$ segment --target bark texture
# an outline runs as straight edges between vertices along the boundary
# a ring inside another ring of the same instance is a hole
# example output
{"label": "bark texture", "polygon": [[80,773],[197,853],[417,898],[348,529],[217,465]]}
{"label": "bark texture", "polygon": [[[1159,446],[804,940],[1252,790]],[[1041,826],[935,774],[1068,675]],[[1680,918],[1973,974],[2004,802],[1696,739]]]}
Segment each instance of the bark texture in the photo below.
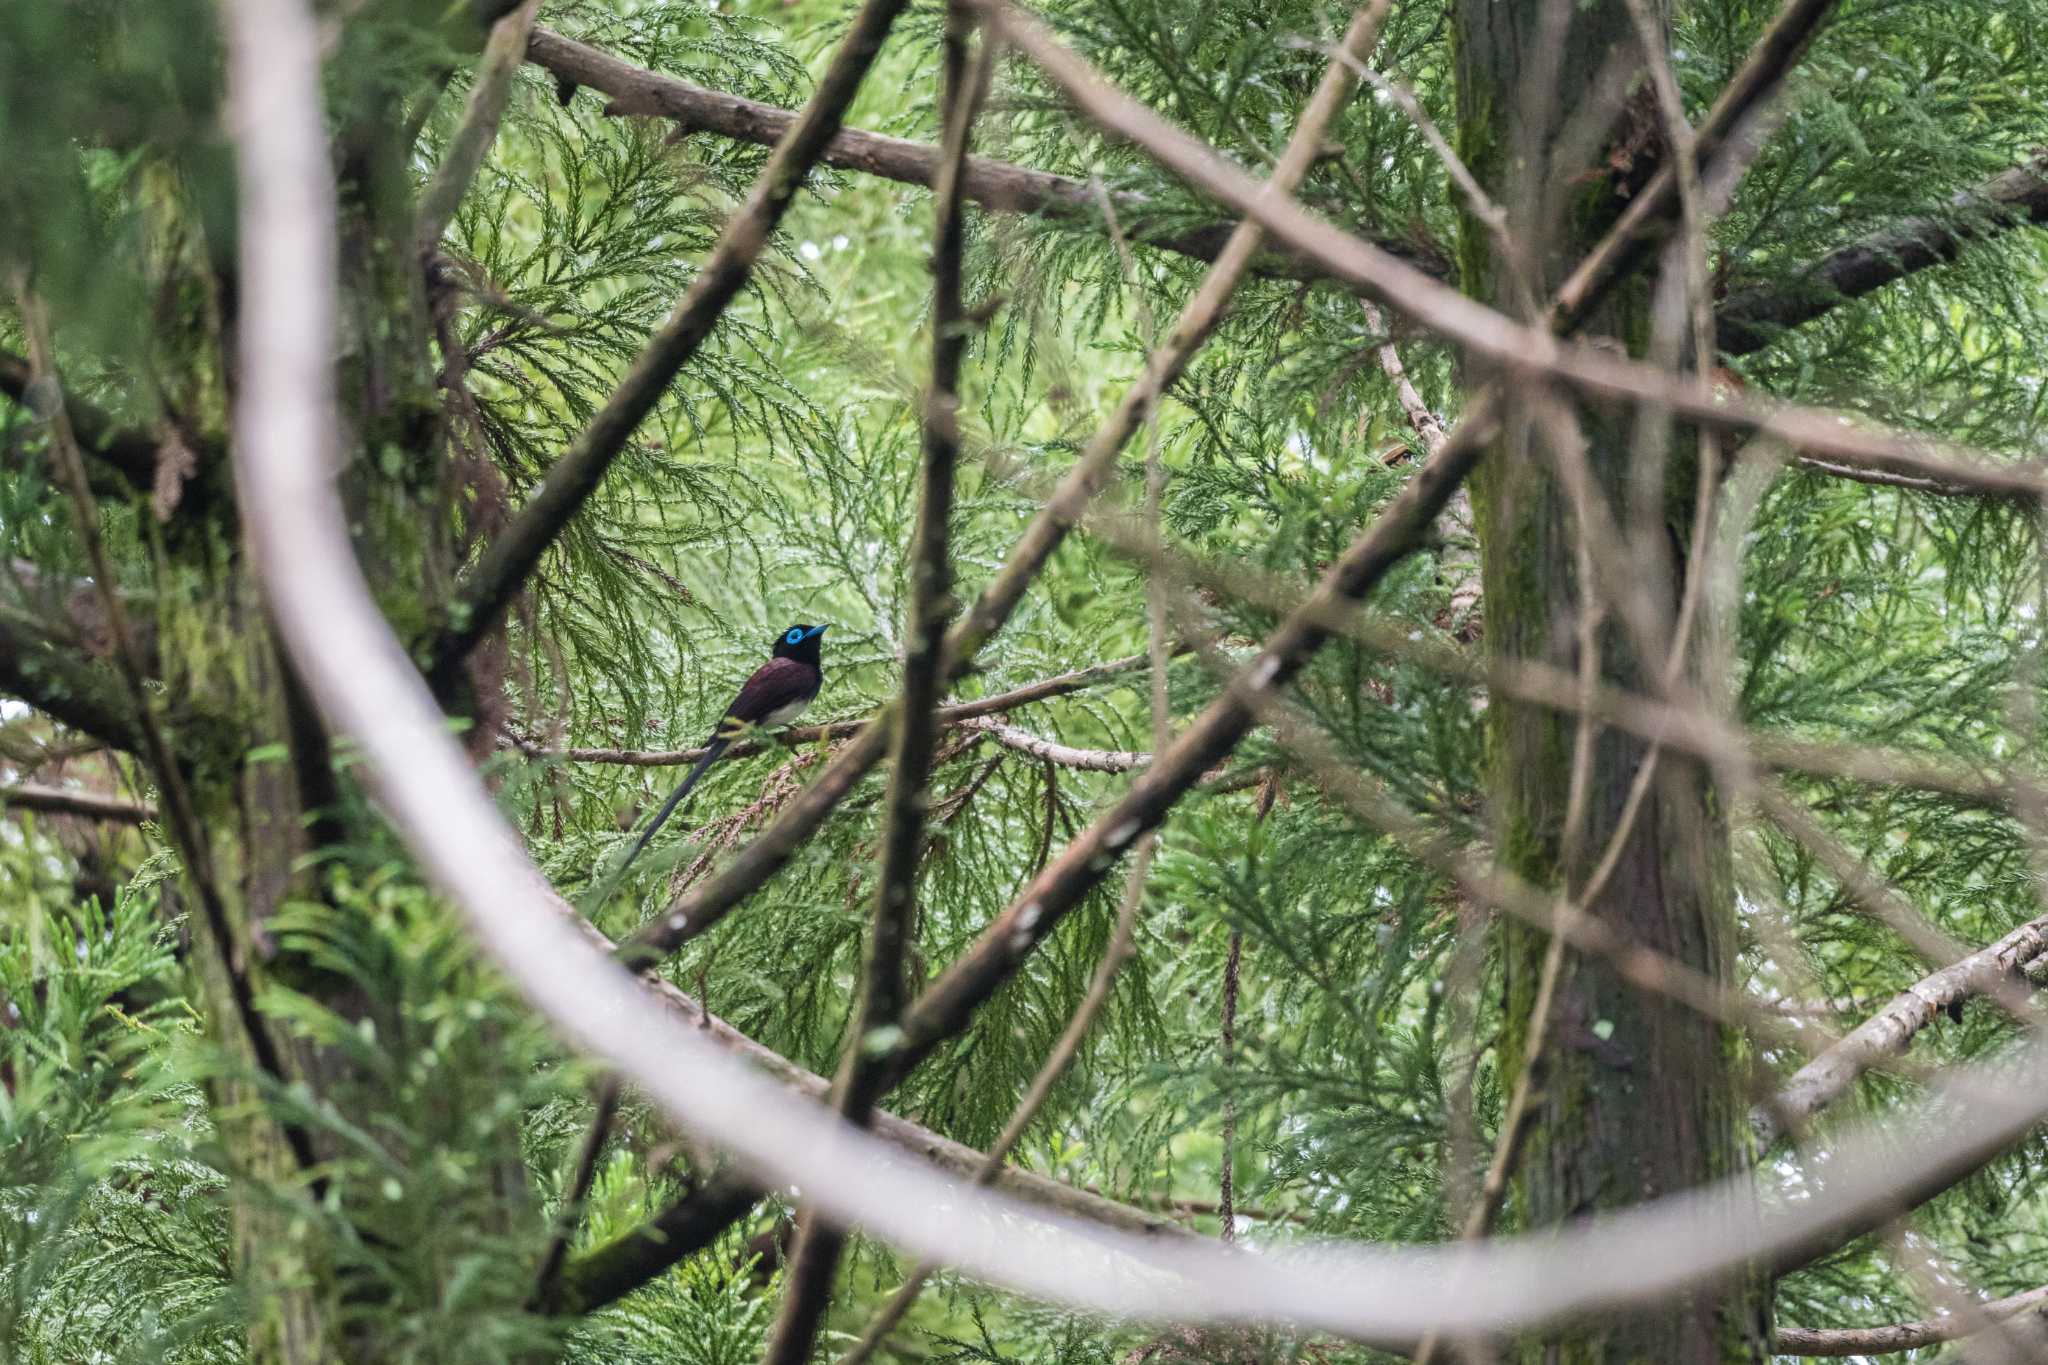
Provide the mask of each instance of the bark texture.
{"label": "bark texture", "polygon": [[[1699,1185],[1742,1166],[1748,1157],[1735,1074],[1738,1039],[1709,1020],[1627,985],[1605,961],[1567,955],[1544,1044],[1530,1057],[1532,1012],[1546,939],[1510,923],[1499,942],[1510,1016],[1502,1051],[1510,1083],[1522,1067],[1535,1066],[1534,1128],[1512,1187],[1511,1215],[1526,1229],[1556,1225]],[[1607,55],[1634,42],[1624,0],[1552,5],[1544,0],[1461,0],[1455,10],[1462,155],[1510,216],[1512,240],[1545,248],[1529,255],[1534,297],[1545,298],[1617,215],[1649,149],[1648,101],[1631,100],[1598,122],[1610,135],[1573,156],[1564,145]],[[1487,647],[1498,656],[1578,671],[1583,614],[1599,597],[1583,579],[1579,518],[1523,403],[1473,485],[1482,548]],[[1666,753],[1605,886],[1587,908],[1636,943],[1722,979],[1731,972],[1734,917],[1727,836],[1715,792],[1699,764]],[[1498,699],[1488,713],[1493,812],[1501,861],[1534,884],[1577,889],[1585,883],[1617,827],[1647,746],[1610,729],[1591,748],[1579,836],[1566,836],[1576,724],[1562,715]],[[1761,1286],[1747,1281],[1648,1310],[1604,1317],[1523,1347],[1524,1359],[1548,1362],[1761,1362],[1767,1337]],[[1626,413],[1578,410],[1592,494],[1616,523],[1631,525],[1631,420]],[[1466,292],[1514,310],[1511,269],[1484,223],[1468,217],[1460,245]],[[1647,289],[1635,281],[1612,292],[1584,328],[1639,353],[1648,327]],[[1677,559],[1688,540],[1695,468],[1679,440],[1664,467],[1665,552]],[[1640,691],[1649,672],[1610,611],[1594,637],[1600,683]],[[1674,610],[1683,565],[1657,590],[1667,621]]]}

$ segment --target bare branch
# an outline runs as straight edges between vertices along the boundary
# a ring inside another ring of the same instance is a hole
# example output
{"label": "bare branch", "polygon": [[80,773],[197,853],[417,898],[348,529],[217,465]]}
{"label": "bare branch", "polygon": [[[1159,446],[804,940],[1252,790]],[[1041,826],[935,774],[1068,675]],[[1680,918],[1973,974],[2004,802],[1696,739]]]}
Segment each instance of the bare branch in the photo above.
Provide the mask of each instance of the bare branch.
{"label": "bare branch", "polygon": [[[710,1243],[762,1197],[763,1191],[746,1180],[718,1175],[652,1221],[564,1265],[551,1307],[561,1313],[585,1313],[618,1299]],[[986,1184],[1025,1201],[1103,1226],[1155,1239],[1192,1235],[1169,1218],[1017,1167],[997,1163],[993,1175],[980,1179],[991,1163],[984,1154],[911,1121],[879,1109],[872,1114],[869,1127],[878,1136],[946,1172]],[[748,1037],[665,979],[644,977],[645,987],[677,1018],[714,1043],[808,1098],[821,1102],[827,1098],[831,1083]],[[586,940],[609,952],[617,950],[595,927],[577,917],[576,926]]]}
{"label": "bare branch", "polygon": [[1918,1349],[1960,1339],[1980,1329],[1983,1320],[2002,1321],[2026,1314],[2048,1312],[2048,1287],[2040,1287],[2001,1299],[1974,1305],[1975,1312],[1868,1328],[1826,1329],[1778,1327],[1773,1334],[1772,1349],[1781,1354],[1815,1357],[1886,1354]]}
{"label": "bare branch", "polygon": [[1674,377],[1656,367],[1620,359],[1596,347],[1561,342],[1544,329],[1525,327],[1310,214],[1292,199],[1275,198],[1210,148],[1112,86],[1037,20],[1007,0],[977,0],[993,25],[1026,53],[1086,114],[1108,131],[1138,145],[1187,182],[1265,226],[1276,238],[1311,256],[1342,280],[1374,295],[1466,352],[1468,359],[1497,367],[1508,375],[1549,374],[1596,398],[1655,403],[1707,427],[1763,433],[1794,449],[1852,465],[1943,479],[1994,494],[2048,495],[2048,482],[2035,467],[1994,460],[1985,453],[1851,423],[1839,414],[1718,394],[1705,383]]}
{"label": "bare branch", "polygon": [[[894,730],[873,910],[858,1002],[835,1087],[835,1108],[850,1123],[865,1126],[884,1083],[882,1040],[897,1027],[906,995],[905,962],[914,942],[917,873],[923,859],[931,768],[940,728],[933,714],[947,678],[944,659],[948,623],[954,612],[949,528],[959,452],[959,386],[968,337],[962,289],[966,217],[960,191],[969,143],[992,69],[994,44],[984,39],[977,54],[970,54],[972,24],[958,2],[947,4],[942,43],[940,107],[944,111],[943,158],[934,191],[930,386],[923,406],[920,496],[910,549],[910,587],[903,678]],[[798,1208],[796,1236],[778,1317],[763,1356],[768,1365],[802,1365],[811,1356],[848,1233],[807,1203]]]}
{"label": "bare branch", "polygon": [[866,0],[800,117],[792,123],[690,285],[615,390],[503,533],[496,537],[458,591],[442,632],[430,647],[429,677],[443,694],[452,684],[458,667],[477,642],[496,627],[508,605],[556,537],[593,492],[625,444],[746,283],[768,239],[838,126],[905,0]]}
{"label": "bare branch", "polygon": [[518,7],[495,21],[485,44],[463,118],[418,206],[414,245],[422,254],[435,249],[495,140],[515,74],[524,59],[528,41],[541,0],[522,0]]}
{"label": "bare branch", "polygon": [[[571,83],[608,94],[607,114],[672,118],[683,132],[700,132],[763,145],[773,144],[796,118],[794,112],[648,70],[542,27],[535,30],[527,59]],[[1103,222],[1090,182],[979,156],[968,157],[961,193],[986,208],[1101,228]],[[850,128],[839,131],[820,156],[822,163],[910,185],[932,186],[940,163],[940,149],[929,144]],[[1134,242],[1204,261],[1215,261],[1237,224],[1225,221],[1192,228],[1147,226],[1158,217],[1155,204],[1137,192],[1113,194],[1115,210]],[[1325,279],[1328,273],[1299,257],[1273,251],[1259,258],[1252,273],[1301,280]],[[1412,243],[1384,238],[1377,244],[1434,275],[1448,275],[1450,263]]]}
{"label": "bare branch", "polygon": [[1426,464],[1333,566],[1301,609],[1286,619],[1232,683],[1135,782],[1130,790],[1067,847],[913,1005],[904,1018],[904,1040],[892,1051],[891,1072],[899,1079],[942,1042],[965,1027],[978,1007],[1009,979],[1026,955],[1073,909],[1138,836],[1158,825],[1169,809],[1253,728],[1255,703],[1285,685],[1329,636],[1314,622],[1335,605],[1367,597],[1387,572],[1420,545],[1431,523],[1483,453],[1486,422],[1469,422]]}
{"label": "bare branch", "polygon": [[32,811],[75,816],[120,824],[136,825],[156,821],[159,817],[157,809],[148,803],[125,800],[98,792],[28,783],[0,785],[0,809]]}
{"label": "bare branch", "polygon": [[[934,715],[939,724],[960,727],[972,719],[1005,713],[1022,706],[1086,690],[1144,668],[1148,662],[1145,655],[1135,655],[1067,672],[984,698],[941,706]],[[701,759],[707,751],[704,747],[676,750],[639,750],[587,747],[547,748],[522,742],[517,746],[531,757],[586,763],[657,767],[687,765]],[[876,717],[869,717],[786,728],[778,738],[792,745],[842,739],[857,733]],[[766,750],[767,742],[738,741],[726,749],[725,758],[749,756]]]}
{"label": "bare branch", "polygon": [[2048,223],[2048,154],[2041,154],[1953,197],[1945,213],[1917,217],[1836,249],[1790,280],[1745,290],[1726,299],[1718,310],[1718,346],[1725,353],[1741,356],[1768,346],[1779,331],[1794,328],[1910,274],[1957,258],[1966,245],[2019,225]]}
{"label": "bare branch", "polygon": [[1958,959],[1907,988],[1827,1050],[1801,1068],[1751,1117],[1760,1145],[1768,1146],[1789,1128],[1803,1122],[1840,1098],[1867,1070],[1889,1058],[1904,1055],[1919,1032],[1931,1025],[1947,1010],[1974,996],[1993,995],[2012,989],[2033,989],[2025,967],[2048,951],[2048,914],[2025,923],[1992,945]]}
{"label": "bare branch", "polygon": [[986,734],[1005,747],[1058,766],[1084,771],[1115,773],[1138,771],[1150,765],[1153,754],[1139,751],[1076,748],[1043,738],[1017,727],[993,720],[966,721],[966,727]]}
{"label": "bare branch", "polygon": [[[1110,940],[1081,1001],[973,1177],[977,1185],[989,1185],[1001,1175],[1012,1152],[1075,1057],[1108,1000],[1123,964],[1134,954],[1136,922],[1157,840],[1148,839],[1135,854]],[[840,1360],[838,1365],[862,1365],[913,1306],[937,1263],[927,1260],[917,1264],[893,1296],[877,1311],[857,1342]]]}

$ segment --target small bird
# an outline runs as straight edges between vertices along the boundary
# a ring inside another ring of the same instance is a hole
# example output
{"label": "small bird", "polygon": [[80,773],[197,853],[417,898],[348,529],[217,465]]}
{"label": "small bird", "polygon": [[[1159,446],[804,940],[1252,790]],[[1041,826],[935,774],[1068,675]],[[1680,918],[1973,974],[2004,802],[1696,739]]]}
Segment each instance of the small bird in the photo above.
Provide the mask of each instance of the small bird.
{"label": "small bird", "polygon": [[773,642],[770,659],[754,671],[742,686],[706,743],[706,750],[637,841],[613,879],[622,876],[722,752],[751,725],[786,725],[801,715],[819,693],[822,683],[820,651],[826,625],[797,624],[790,627]]}

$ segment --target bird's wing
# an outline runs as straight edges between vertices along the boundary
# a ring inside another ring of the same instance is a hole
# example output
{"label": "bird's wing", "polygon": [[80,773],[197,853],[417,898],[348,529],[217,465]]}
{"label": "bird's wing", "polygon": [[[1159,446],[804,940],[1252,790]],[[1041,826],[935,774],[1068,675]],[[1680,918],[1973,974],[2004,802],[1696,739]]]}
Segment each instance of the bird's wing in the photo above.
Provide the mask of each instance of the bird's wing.
{"label": "bird's wing", "polygon": [[726,712],[726,721],[756,723],[789,704],[809,701],[818,691],[820,680],[819,671],[791,658],[780,657],[770,659],[754,672],[744,684]]}

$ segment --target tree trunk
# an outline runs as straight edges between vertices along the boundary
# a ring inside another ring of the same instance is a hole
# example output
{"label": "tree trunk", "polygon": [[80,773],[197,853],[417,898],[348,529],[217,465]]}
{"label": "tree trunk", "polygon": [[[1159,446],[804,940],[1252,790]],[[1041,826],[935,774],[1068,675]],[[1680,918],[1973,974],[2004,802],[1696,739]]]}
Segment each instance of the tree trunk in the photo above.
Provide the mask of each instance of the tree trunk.
{"label": "tree trunk", "polygon": [[[1511,1188],[1511,1216],[1531,1230],[1678,1192],[1743,1168],[1749,1158],[1737,1080],[1739,1034],[1625,983],[1605,961],[1566,954],[1545,1031],[1532,1018],[1549,936],[1507,923],[1499,941],[1509,1013],[1501,1054],[1506,1083],[1533,1066],[1533,1128]],[[1624,0],[1460,0],[1455,11],[1461,154],[1511,217],[1510,233],[1533,270],[1532,297],[1544,300],[1611,222],[1643,164],[1661,148],[1654,105],[1641,90],[1609,115],[1588,108],[1603,62],[1635,44]],[[1525,402],[1473,484],[1483,556],[1485,639],[1493,656],[1579,670],[1583,613],[1594,610],[1598,678],[1606,687],[1653,691],[1664,659],[1641,657],[1597,575],[1585,582],[1583,553],[1615,559],[1620,548],[1584,540],[1549,440]],[[1665,752],[1605,884],[1586,908],[1638,943],[1725,981],[1732,973],[1735,924],[1727,831],[1719,798],[1701,765]],[[1496,698],[1489,712],[1491,811],[1501,863],[1536,885],[1581,891],[1614,836],[1648,746],[1615,730],[1602,731],[1588,754],[1577,833],[1567,831],[1577,723],[1573,718]],[[1667,623],[1674,618],[1691,531],[1695,465],[1676,436],[1670,459],[1639,464],[1632,458],[1630,414],[1575,407],[1593,497],[1625,536],[1638,536],[1639,508],[1651,507],[1657,546],[1631,545],[1620,571],[1632,581],[1663,581],[1650,593]],[[1711,1362],[1764,1360],[1766,1297],[1747,1277],[1712,1291],[1587,1323],[1525,1347],[1525,1358],[1550,1362]],[[1525,312],[1487,226],[1468,214],[1459,247],[1464,289],[1511,312]],[[1637,281],[1619,289],[1585,327],[1640,354],[1648,332],[1648,288]],[[1598,119],[1575,160],[1560,146],[1589,111]],[[1642,479],[1668,480],[1651,501],[1631,486]],[[1659,557],[1671,561],[1670,573],[1644,572]]]}

